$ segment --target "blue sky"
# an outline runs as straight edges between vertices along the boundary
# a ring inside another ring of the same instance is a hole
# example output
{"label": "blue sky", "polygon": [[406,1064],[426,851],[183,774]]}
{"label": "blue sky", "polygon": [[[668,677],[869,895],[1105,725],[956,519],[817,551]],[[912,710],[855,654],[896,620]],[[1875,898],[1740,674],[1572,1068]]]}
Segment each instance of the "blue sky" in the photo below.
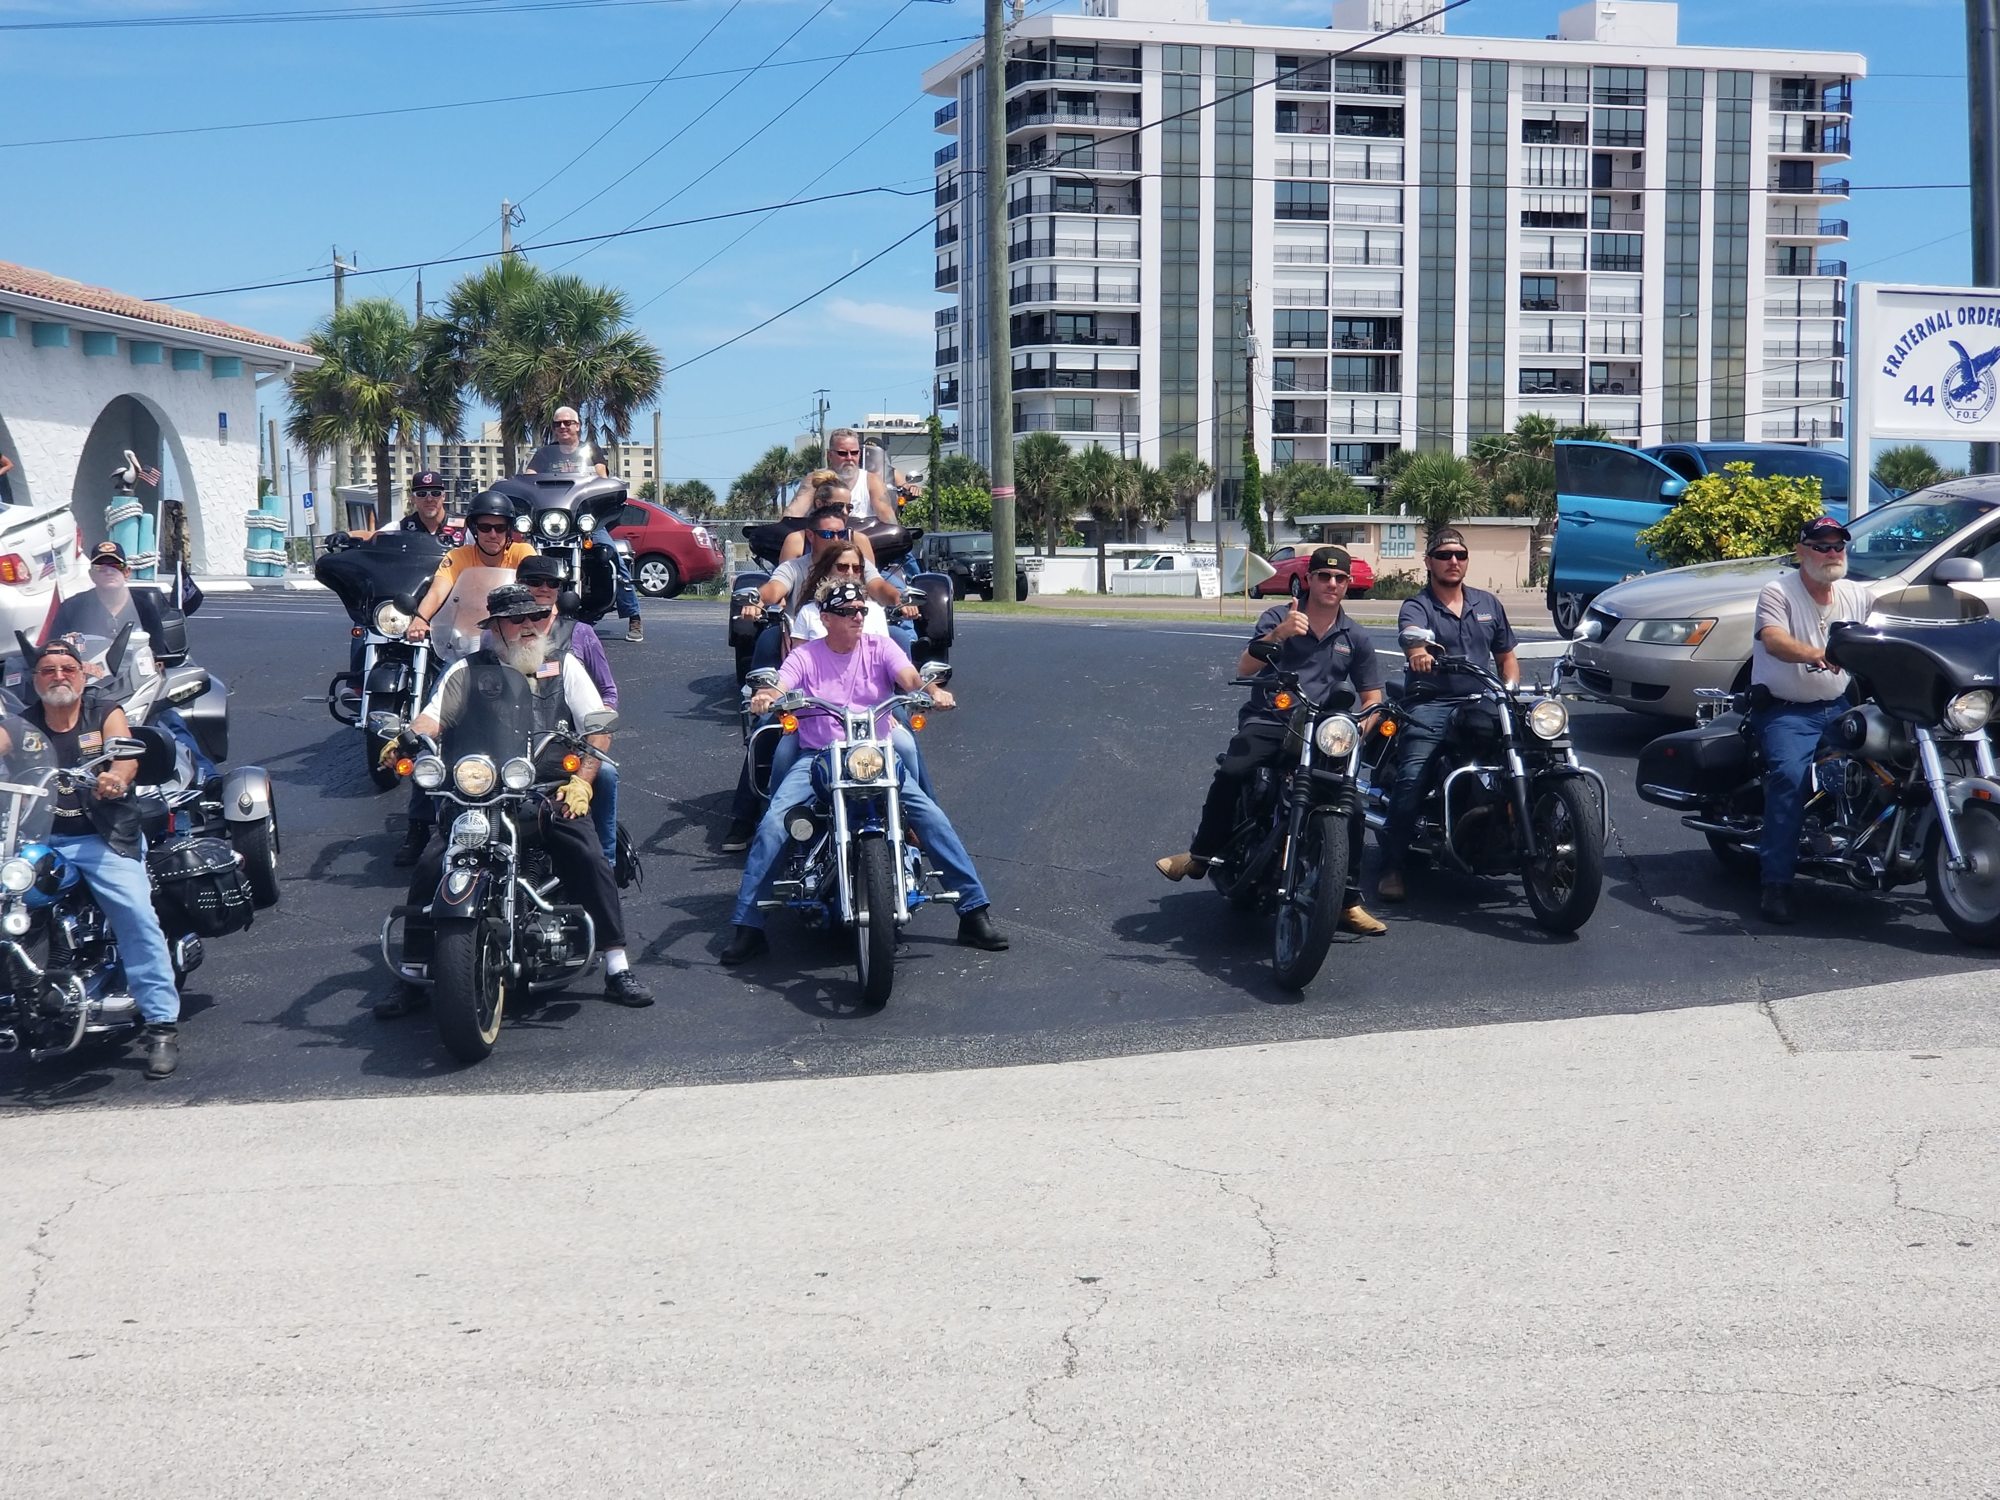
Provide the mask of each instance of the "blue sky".
{"label": "blue sky", "polygon": [[[882,184],[908,191],[615,240],[581,256],[573,269],[624,288],[671,366],[733,336],[881,250],[928,218],[933,100],[919,97],[920,72],[980,28],[978,1],[625,0],[470,16],[80,30],[0,30],[0,257],[150,298],[325,274],[333,245],[368,269],[497,249],[499,200],[525,200],[517,244],[742,209],[818,191]],[[869,411],[927,410],[934,308],[930,236],[924,233],[805,309],[668,378],[665,472],[723,484],[764,448],[800,430],[819,387],[828,388],[835,422]],[[1853,50],[1868,56],[1870,79],[1856,90],[1854,183],[1965,183],[1964,8],[1944,0],[1700,0],[1680,7],[1683,43]],[[1957,282],[1969,274],[1968,193],[1857,191],[1851,204],[1850,266],[1864,279]],[[0,0],[0,24],[356,7],[358,0]],[[317,283],[181,301],[185,307],[295,337],[330,308],[330,286]],[[1553,31],[1562,0],[1474,0],[1449,18],[1454,33],[1541,36]],[[1212,18],[1320,26],[1331,13],[1322,0],[1211,0]],[[19,143],[326,115],[335,121],[49,145]],[[496,105],[355,118],[367,112],[635,82],[639,85]],[[414,297],[411,272],[355,278],[350,293]],[[464,267],[433,265],[424,292],[436,300]],[[798,63],[745,75],[693,77],[766,60]],[[573,248],[536,257],[553,267],[579,254]]]}

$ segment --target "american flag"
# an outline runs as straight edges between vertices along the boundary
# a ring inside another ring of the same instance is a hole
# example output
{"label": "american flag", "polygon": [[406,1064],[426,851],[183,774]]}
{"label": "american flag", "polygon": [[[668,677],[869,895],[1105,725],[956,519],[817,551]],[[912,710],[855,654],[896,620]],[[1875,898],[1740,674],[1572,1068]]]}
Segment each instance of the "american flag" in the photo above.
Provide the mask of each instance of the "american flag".
{"label": "american flag", "polygon": [[140,481],[148,485],[157,486],[161,479],[161,471],[155,467],[148,467],[140,470],[139,477]]}

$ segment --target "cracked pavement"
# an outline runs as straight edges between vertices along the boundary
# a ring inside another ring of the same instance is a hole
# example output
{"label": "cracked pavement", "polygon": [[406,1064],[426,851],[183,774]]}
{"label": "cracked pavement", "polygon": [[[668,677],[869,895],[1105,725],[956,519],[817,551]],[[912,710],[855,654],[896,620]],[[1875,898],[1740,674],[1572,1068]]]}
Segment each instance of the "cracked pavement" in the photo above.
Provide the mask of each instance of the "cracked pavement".
{"label": "cracked pavement", "polygon": [[517,1496],[646,1493],[761,1496],[1793,1496],[1993,1493],[2000,1446],[2000,1052],[1988,1046],[1861,1046],[1889,1015],[1936,1034],[1952,995],[1919,981],[1903,987],[1681,1010],[964,1072],[539,1095],[371,1099],[14,1117],[0,1123],[9,1169],[0,1180],[0,1405],[15,1436],[0,1468],[9,1495]]}

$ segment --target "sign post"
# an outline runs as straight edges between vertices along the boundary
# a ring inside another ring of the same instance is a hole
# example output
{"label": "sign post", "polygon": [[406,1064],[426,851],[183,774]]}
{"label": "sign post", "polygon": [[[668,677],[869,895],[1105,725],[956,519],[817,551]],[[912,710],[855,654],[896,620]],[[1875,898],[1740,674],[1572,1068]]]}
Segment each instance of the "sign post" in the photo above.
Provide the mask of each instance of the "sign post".
{"label": "sign post", "polygon": [[1859,283],[1854,286],[1850,348],[1850,518],[1863,514],[1867,507],[1873,440],[1879,438],[1980,443],[2000,442],[2000,289]]}

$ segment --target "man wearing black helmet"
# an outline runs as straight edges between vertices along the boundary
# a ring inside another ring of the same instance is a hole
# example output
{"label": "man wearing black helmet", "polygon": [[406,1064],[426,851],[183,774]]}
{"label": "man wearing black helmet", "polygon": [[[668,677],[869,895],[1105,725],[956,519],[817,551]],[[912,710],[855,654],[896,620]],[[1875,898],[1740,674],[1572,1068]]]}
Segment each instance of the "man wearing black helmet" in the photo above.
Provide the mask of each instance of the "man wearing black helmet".
{"label": "man wearing black helmet", "polygon": [[[480,679],[516,671],[528,680],[536,727],[553,728],[559,721],[576,727],[605,705],[578,659],[552,652],[553,611],[522,584],[512,582],[488,593],[485,625],[493,642],[453,665],[439,678],[432,700],[410,725],[413,733],[435,737],[458,719],[471,695],[485,692]],[[607,1000],[634,1008],[653,1004],[652,992],[629,968],[618,889],[587,819],[600,763],[588,757],[542,810],[539,823],[543,844],[566,897],[590,914],[605,966]],[[420,909],[436,892],[446,841],[434,838],[412,876],[407,904]],[[389,1020],[422,1006],[426,997],[408,985],[375,1007],[376,1017]],[[589,742],[601,749],[608,748],[608,736],[592,735]]]}
{"label": "man wearing black helmet", "polygon": [[519,537],[514,521],[516,512],[512,499],[489,490],[476,498],[467,509],[467,524],[474,537],[469,545],[460,545],[445,554],[408,628],[407,637],[415,642],[428,638],[435,613],[449,599],[460,571],[478,567],[512,569],[536,551],[531,543]]}

